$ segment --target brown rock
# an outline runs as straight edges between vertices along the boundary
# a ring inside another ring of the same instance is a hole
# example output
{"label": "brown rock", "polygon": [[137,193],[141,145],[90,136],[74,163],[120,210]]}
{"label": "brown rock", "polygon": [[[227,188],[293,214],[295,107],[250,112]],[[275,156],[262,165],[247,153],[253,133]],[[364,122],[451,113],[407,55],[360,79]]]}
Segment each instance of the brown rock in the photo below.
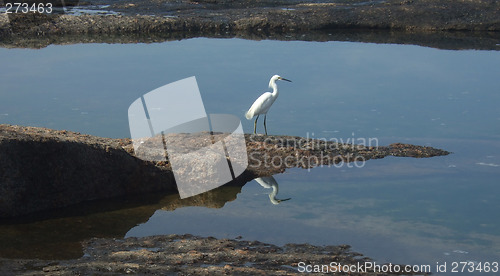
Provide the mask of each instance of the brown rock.
{"label": "brown rock", "polygon": [[[133,155],[132,141],[128,139],[116,139],[104,138],[67,131],[60,131],[43,128],[0,125],[0,217],[11,217],[75,204],[83,201],[154,192],[177,191],[169,160],[155,162],[143,161]],[[369,147],[290,136],[270,136],[245,134],[248,159],[248,166],[245,172],[226,185],[241,186],[256,177],[272,175],[293,167],[308,168],[324,165],[332,165],[341,162],[363,162],[388,156],[414,157],[419,158],[446,155],[450,152],[433,148],[404,144],[392,144],[388,146]],[[191,160],[192,166],[199,166],[207,159],[202,157]],[[220,140],[225,134],[214,134],[215,140]],[[204,199],[202,195],[192,200]],[[182,134],[180,140],[188,139]]]}

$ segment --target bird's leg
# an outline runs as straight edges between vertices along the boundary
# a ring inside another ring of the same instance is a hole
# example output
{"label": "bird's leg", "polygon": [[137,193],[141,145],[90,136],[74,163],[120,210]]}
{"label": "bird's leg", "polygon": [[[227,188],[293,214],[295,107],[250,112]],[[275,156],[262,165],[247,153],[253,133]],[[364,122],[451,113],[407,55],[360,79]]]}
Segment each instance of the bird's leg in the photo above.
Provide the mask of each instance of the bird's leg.
{"label": "bird's leg", "polygon": [[267,137],[267,133],[266,120],[267,114],[265,114],[264,121],[265,134]]}
{"label": "bird's leg", "polygon": [[259,117],[259,114],[256,118],[255,122],[254,123],[254,134],[256,134],[256,129],[257,121]]}

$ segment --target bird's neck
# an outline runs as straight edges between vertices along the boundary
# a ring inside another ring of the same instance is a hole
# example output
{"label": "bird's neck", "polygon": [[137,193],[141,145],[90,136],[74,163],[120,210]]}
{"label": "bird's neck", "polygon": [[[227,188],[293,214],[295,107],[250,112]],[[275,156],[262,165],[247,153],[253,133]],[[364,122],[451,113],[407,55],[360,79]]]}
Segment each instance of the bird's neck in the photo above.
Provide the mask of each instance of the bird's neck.
{"label": "bird's neck", "polygon": [[272,189],[273,189],[272,193],[269,194],[270,201],[275,205],[279,204],[279,200],[276,199],[276,196],[278,192],[278,188],[277,185],[272,185]]}
{"label": "bird's neck", "polygon": [[274,95],[272,96],[277,96],[279,94],[277,84],[275,82],[271,82],[270,84],[270,88],[274,89],[273,90],[272,94]]}
{"label": "bird's neck", "polygon": [[271,186],[272,190],[272,193],[270,194],[274,199],[277,194],[279,190],[278,186],[279,185],[275,184]]}

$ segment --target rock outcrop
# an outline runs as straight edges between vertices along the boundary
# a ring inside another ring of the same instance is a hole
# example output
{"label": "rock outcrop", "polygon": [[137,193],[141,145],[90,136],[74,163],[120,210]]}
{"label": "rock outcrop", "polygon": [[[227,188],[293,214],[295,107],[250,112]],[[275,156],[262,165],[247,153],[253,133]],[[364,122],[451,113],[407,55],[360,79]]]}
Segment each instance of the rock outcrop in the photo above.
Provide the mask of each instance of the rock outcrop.
{"label": "rock outcrop", "polygon": [[[145,161],[135,157],[131,139],[118,139],[104,138],[67,131],[52,130],[44,128],[0,125],[0,218],[17,216],[44,210],[72,205],[84,201],[155,192],[175,192],[177,188],[169,161]],[[362,162],[387,156],[415,157],[417,158],[447,155],[447,151],[426,147],[404,144],[392,144],[388,146],[369,146],[349,144],[291,136],[270,136],[245,134],[248,159],[248,166],[245,172],[226,185],[241,186],[254,178],[283,172],[288,168],[296,167],[307,168],[354,162]],[[205,160],[192,160],[192,165],[197,166]],[[215,140],[222,139],[216,135],[225,134],[214,134]],[[187,139],[183,133],[180,139]]]}
{"label": "rock outcrop", "polygon": [[[82,9],[94,9],[99,6],[102,14],[96,13],[84,15],[24,13],[0,14],[0,44],[4,47],[44,47],[53,43],[80,43],[84,42],[101,43],[122,43],[153,42],[194,37],[240,37],[248,39],[317,40],[340,40],[380,42],[381,36],[375,36],[373,31],[390,30],[384,43],[412,43],[437,47],[488,49],[497,49],[500,27],[500,2],[493,0],[476,1],[440,0],[422,0],[418,1],[398,0],[376,1],[281,1],[277,0],[263,1],[173,1],[169,0],[147,1],[111,1],[95,0],[90,7],[88,2],[79,3]],[[428,32],[440,32],[437,36]],[[80,7],[68,7],[68,9],[76,9]]]}
{"label": "rock outcrop", "polygon": [[66,131],[59,131],[42,128],[0,125],[0,217],[10,217],[53,208],[62,207],[88,200],[160,191],[176,190],[172,172],[165,168],[159,167],[136,158],[123,149],[124,140],[103,138]]}
{"label": "rock outcrop", "polygon": [[[320,271],[325,273],[374,276],[379,275],[429,275],[418,271],[407,273],[392,271],[402,271],[403,265],[393,264],[384,264],[384,267],[398,267],[388,272],[375,271],[372,267],[365,267],[360,271],[356,271],[356,267],[375,262],[359,253],[351,251],[349,245],[327,246],[316,246],[308,244],[288,244],[282,247],[257,241],[244,241],[239,238],[233,239],[218,239],[211,237],[205,238],[187,235],[171,235],[121,239],[93,239],[83,242],[85,255],[79,259],[54,261],[40,260],[0,259],[0,274],[5,275],[62,275],[122,275],[127,274],[150,275],[300,275],[307,271]],[[329,268],[322,267],[321,263]]]}

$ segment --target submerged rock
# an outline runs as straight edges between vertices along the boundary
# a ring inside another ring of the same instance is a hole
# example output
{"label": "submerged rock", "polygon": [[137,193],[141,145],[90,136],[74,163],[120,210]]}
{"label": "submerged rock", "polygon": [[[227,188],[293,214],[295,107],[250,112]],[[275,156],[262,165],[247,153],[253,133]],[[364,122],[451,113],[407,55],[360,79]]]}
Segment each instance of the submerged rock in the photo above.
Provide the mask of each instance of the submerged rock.
{"label": "submerged rock", "polygon": [[[0,125],[0,218],[12,217],[50,209],[72,205],[83,201],[164,191],[177,191],[176,185],[169,160],[159,161],[145,161],[135,157],[131,139],[111,139],[82,134],[64,130],[60,131],[44,128]],[[419,158],[446,155],[450,152],[433,148],[404,144],[392,144],[388,146],[367,146],[341,143],[300,137],[252,135],[245,134],[248,159],[248,166],[245,172],[227,185],[241,186],[256,177],[272,175],[293,167],[310,168],[318,166],[354,162],[362,162],[387,156],[415,157]],[[200,166],[207,158],[191,159],[192,166]],[[179,144],[187,140],[186,134],[182,134],[177,136]],[[225,134],[214,134],[214,141],[220,140]]]}

